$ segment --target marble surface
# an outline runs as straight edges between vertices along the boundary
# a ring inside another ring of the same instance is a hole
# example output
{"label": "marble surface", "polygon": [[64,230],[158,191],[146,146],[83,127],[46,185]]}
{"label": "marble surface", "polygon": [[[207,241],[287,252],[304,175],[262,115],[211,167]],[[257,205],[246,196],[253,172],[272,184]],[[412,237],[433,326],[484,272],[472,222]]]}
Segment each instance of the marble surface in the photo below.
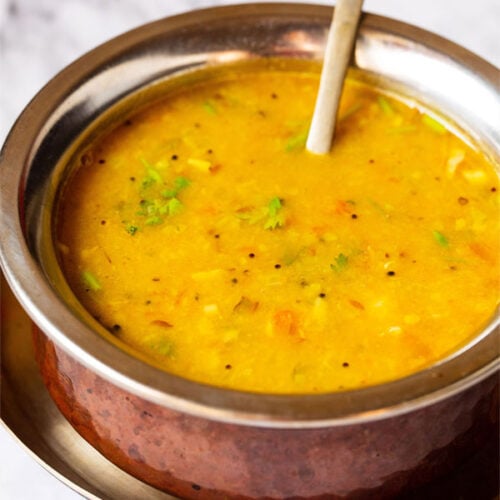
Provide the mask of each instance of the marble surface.
{"label": "marble surface", "polygon": [[[4,140],[16,117],[35,94],[49,79],[70,62],[90,49],[116,35],[146,22],[170,15],[198,8],[236,3],[222,0],[8,0],[0,0],[0,144]],[[462,0],[365,0],[364,10],[402,20],[435,32],[469,49],[500,67],[500,39],[497,28],[500,22],[500,2],[496,0],[477,0],[473,2]],[[24,449],[0,425],[0,500],[75,500],[81,497],[52,477],[34,461]],[[329,3],[319,1],[310,3]]]}

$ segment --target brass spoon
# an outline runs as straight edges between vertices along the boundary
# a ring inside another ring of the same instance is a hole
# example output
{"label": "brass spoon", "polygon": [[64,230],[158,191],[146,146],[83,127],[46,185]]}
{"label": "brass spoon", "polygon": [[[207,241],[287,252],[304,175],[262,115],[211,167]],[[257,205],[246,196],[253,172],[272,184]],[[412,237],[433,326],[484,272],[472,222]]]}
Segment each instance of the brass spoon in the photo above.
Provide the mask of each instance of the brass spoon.
{"label": "brass spoon", "polygon": [[306,144],[306,149],[315,154],[327,154],[330,150],[336,126],[338,107],[345,77],[350,60],[356,36],[357,28],[362,6],[364,0],[338,0],[334,12],[326,45],[323,65],[318,93],[312,120]]}

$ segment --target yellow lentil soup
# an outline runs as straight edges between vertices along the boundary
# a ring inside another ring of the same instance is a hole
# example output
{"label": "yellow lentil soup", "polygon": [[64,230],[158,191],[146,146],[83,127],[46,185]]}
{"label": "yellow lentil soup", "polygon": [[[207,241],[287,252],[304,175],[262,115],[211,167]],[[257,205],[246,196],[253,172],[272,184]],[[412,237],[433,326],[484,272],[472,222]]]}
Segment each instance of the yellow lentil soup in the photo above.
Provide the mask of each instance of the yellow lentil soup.
{"label": "yellow lentil soup", "polygon": [[214,385],[258,392],[283,393],[316,393],[363,387],[406,376],[445,357],[469,341],[492,316],[498,303],[499,277],[498,177],[491,161],[452,132],[426,110],[350,77],[344,90],[336,141],[330,154],[316,157],[304,149],[319,78],[316,69],[301,70],[283,65],[221,70],[167,92],[163,100],[137,113],[92,144],[82,156],[64,190],[58,209],[56,239],[63,270],[74,293],[96,319],[128,346],[168,372]]}

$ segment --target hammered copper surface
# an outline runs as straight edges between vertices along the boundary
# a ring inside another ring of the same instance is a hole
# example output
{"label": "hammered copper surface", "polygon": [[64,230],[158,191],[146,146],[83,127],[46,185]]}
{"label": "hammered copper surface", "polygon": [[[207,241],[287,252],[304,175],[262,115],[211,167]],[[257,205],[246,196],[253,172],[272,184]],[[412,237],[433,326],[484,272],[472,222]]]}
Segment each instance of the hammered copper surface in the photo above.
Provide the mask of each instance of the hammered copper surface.
{"label": "hammered copper surface", "polygon": [[315,498],[389,498],[424,483],[454,467],[495,435],[498,429],[497,394],[496,380],[490,378],[474,388],[427,408],[405,415],[365,424],[314,429],[268,429],[217,422],[184,414],[161,407],[118,388],[79,364],[45,337],[39,330],[35,334],[36,355],[45,382],[53,398],[61,411],[82,436],[118,466],[137,477],[161,489],[185,498],[210,499],[245,498]]}

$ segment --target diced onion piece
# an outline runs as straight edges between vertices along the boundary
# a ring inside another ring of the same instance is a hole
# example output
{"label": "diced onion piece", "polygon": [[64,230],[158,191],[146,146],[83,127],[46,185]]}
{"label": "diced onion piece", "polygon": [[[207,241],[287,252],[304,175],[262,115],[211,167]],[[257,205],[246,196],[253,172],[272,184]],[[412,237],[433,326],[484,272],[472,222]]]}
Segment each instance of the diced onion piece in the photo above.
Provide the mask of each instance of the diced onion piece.
{"label": "diced onion piece", "polygon": [[455,173],[457,168],[464,159],[465,157],[465,151],[459,149],[455,149],[452,153],[448,159],[446,165],[446,173],[449,178],[453,177]]}
{"label": "diced onion piece", "polygon": [[189,158],[187,161],[188,165],[192,166],[201,171],[205,172],[209,172],[212,165],[211,161],[193,158]]}

